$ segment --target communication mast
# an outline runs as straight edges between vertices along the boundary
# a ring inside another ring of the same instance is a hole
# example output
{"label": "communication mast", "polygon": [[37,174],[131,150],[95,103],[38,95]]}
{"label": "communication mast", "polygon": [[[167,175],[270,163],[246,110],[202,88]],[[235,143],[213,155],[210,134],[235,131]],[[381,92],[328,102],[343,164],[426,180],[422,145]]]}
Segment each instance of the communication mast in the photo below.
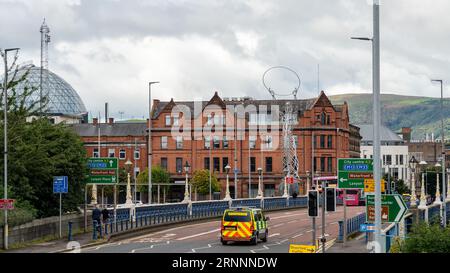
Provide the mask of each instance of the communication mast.
{"label": "communication mast", "polygon": [[45,18],[42,24],[40,29],[41,37],[41,54],[40,77],[40,110],[43,111],[43,99],[47,97],[47,96],[48,95],[43,93],[48,91],[47,85],[48,83],[48,45],[50,41],[50,34],[49,36],[50,31],[49,27],[46,25]]}
{"label": "communication mast", "polygon": [[[289,101],[286,101],[284,109],[282,119],[283,131],[282,145],[283,143],[283,170],[285,175],[284,184],[284,192],[283,197],[287,197],[289,196],[287,188],[287,178],[294,179],[299,181],[299,163],[297,153],[297,149],[294,137],[292,131],[292,127],[295,123],[297,121],[293,106]],[[283,66],[279,66],[268,69],[263,75],[263,84],[269,92],[275,101],[277,96],[282,97],[288,97],[293,96],[292,100],[297,100],[297,94],[301,84],[301,80],[297,73],[293,70],[287,67]],[[286,94],[281,94],[277,93],[265,84],[265,77],[267,73],[274,69],[283,69],[287,70],[291,72],[297,77],[298,81],[298,86],[294,88],[293,92]]]}

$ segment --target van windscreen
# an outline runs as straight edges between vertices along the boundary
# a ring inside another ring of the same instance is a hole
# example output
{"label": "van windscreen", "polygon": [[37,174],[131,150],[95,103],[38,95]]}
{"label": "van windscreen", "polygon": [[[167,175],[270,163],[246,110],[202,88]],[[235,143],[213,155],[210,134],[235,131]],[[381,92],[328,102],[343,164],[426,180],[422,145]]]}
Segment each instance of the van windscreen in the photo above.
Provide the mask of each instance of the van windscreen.
{"label": "van windscreen", "polygon": [[227,212],[224,217],[224,221],[231,222],[247,222],[251,221],[251,217],[249,212],[243,212],[229,211],[231,212]]}

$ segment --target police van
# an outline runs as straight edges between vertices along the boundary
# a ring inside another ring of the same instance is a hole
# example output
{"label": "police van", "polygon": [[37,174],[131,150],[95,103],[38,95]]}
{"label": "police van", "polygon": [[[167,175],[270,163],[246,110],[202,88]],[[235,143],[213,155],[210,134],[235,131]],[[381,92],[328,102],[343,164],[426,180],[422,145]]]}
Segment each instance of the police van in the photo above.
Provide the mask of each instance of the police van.
{"label": "police van", "polygon": [[247,241],[254,245],[256,245],[260,239],[264,242],[267,242],[268,236],[268,229],[267,222],[269,218],[264,216],[261,209],[252,207],[236,207],[225,210],[223,216],[221,223],[221,241],[224,246],[231,241]]}

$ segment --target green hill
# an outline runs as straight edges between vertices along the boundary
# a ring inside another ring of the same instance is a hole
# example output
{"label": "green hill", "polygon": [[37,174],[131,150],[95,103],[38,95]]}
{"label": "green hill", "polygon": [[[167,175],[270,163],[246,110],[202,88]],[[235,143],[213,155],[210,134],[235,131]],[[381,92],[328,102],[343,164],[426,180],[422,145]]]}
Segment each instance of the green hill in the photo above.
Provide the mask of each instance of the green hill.
{"label": "green hill", "polygon": [[[382,123],[395,132],[400,131],[402,127],[412,127],[413,139],[424,139],[426,133],[434,133],[436,138],[441,136],[441,127],[440,98],[410,96],[406,96],[387,94],[381,94],[381,105]],[[373,122],[372,115],[372,94],[344,94],[342,95],[329,96],[330,100],[334,103],[340,104],[346,101],[349,106],[350,120],[352,124],[370,124]],[[443,116],[444,114],[444,125],[446,138],[450,138],[450,126],[448,126],[450,119],[450,99],[444,99]]]}

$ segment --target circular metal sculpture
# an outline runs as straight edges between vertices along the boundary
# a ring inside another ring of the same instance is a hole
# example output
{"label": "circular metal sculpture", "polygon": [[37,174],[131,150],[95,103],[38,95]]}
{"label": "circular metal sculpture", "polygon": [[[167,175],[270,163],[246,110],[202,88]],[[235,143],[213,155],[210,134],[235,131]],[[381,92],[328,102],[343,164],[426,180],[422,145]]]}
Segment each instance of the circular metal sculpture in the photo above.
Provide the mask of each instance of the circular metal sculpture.
{"label": "circular metal sculpture", "polygon": [[[288,67],[284,66],[274,66],[276,67],[272,67],[265,71],[263,75],[262,80],[264,86],[275,100],[276,100],[276,96],[284,97],[288,97],[292,95],[296,100],[297,98],[297,94],[301,84],[301,81],[299,76],[295,71]],[[290,72],[295,75],[298,80],[298,85],[289,93],[285,94],[281,93],[277,93],[271,88],[266,84],[266,75],[271,71],[275,70],[278,69],[286,70]]]}

